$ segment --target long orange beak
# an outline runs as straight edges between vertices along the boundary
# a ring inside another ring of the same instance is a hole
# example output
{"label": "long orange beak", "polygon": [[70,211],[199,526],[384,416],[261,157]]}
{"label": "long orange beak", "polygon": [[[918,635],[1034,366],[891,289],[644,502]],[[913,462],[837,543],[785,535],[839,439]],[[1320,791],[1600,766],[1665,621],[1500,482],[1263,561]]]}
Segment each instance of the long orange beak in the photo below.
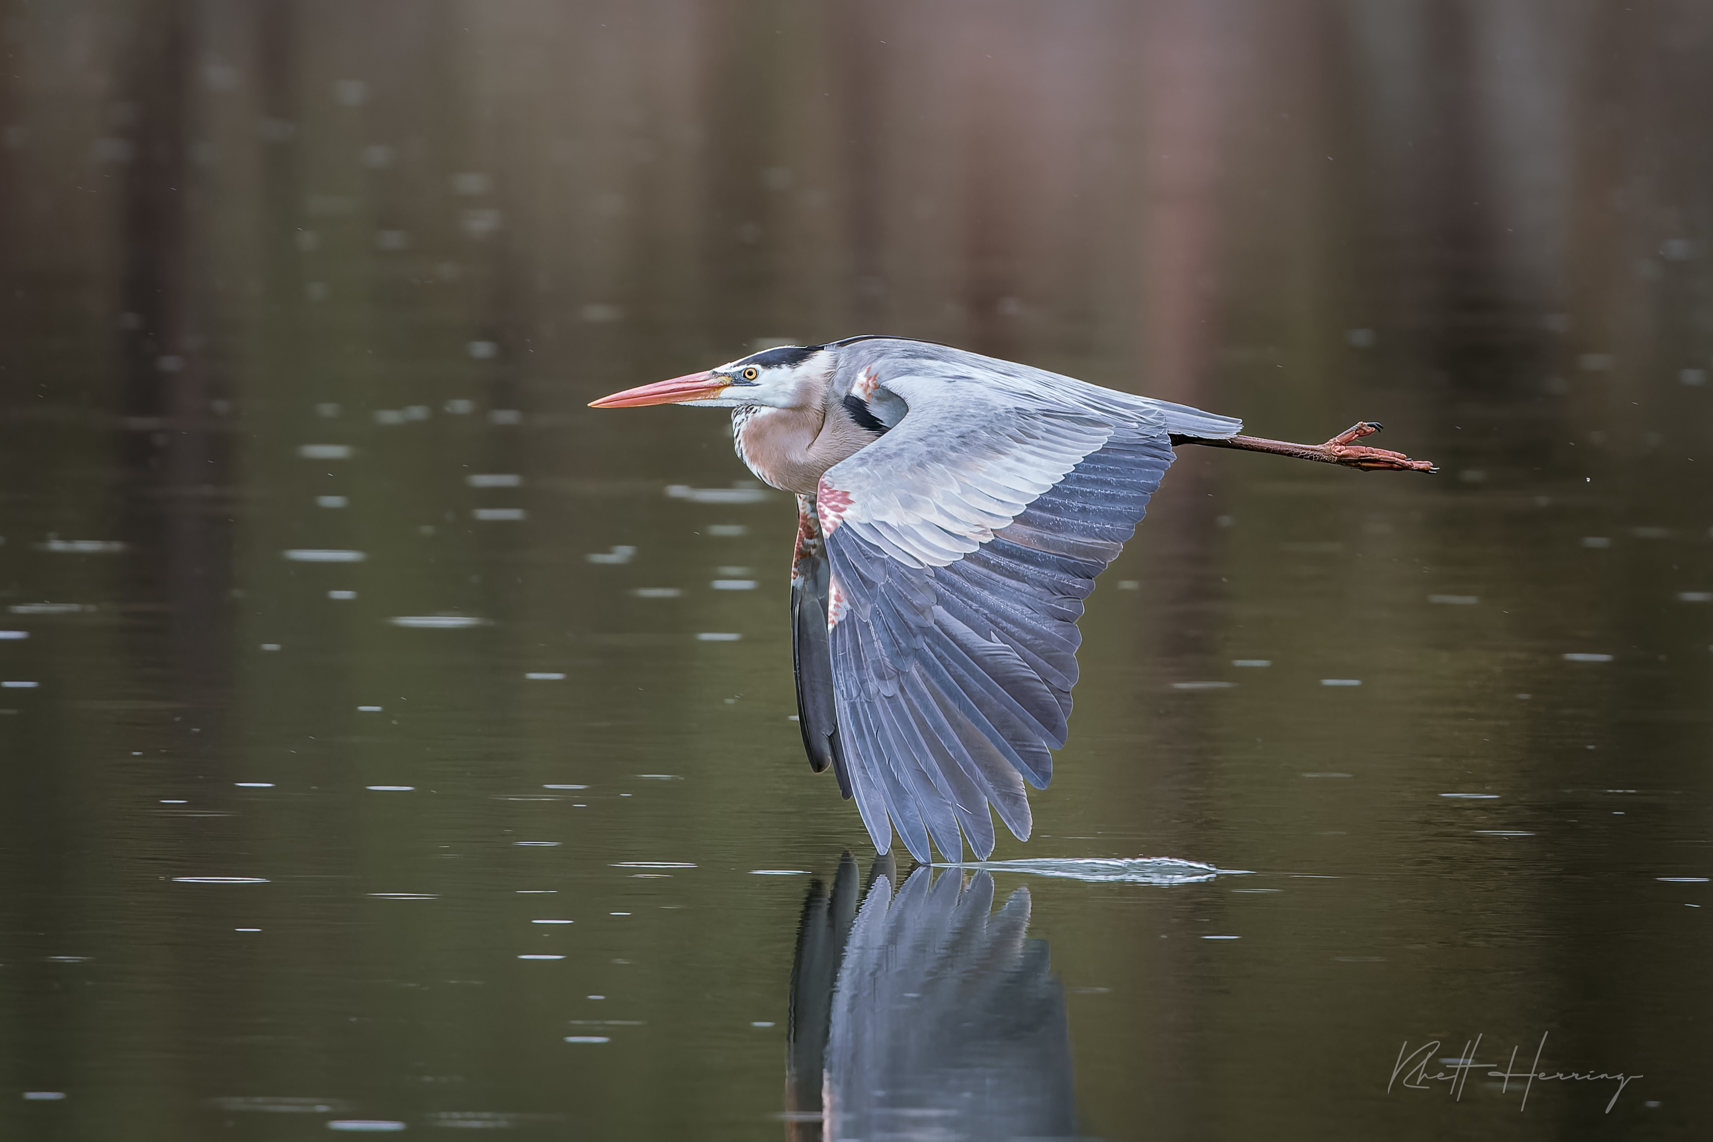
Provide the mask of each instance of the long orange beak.
{"label": "long orange beak", "polygon": [[730,381],[709,371],[704,371],[618,392],[591,402],[589,407],[608,408],[644,406],[716,398],[730,385]]}

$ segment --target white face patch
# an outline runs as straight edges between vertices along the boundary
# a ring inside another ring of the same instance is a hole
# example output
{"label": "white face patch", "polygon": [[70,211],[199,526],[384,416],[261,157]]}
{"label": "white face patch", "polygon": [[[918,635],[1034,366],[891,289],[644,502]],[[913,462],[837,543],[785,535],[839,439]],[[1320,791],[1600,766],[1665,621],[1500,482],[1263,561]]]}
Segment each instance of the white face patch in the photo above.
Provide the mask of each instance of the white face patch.
{"label": "white face patch", "polygon": [[[718,367],[712,372],[732,378],[734,384],[723,393],[717,403],[727,406],[748,405],[778,408],[810,407],[821,403],[832,367],[832,354],[820,349],[795,365],[759,365],[742,358]],[[752,379],[744,375],[748,369],[754,369],[757,375]]]}

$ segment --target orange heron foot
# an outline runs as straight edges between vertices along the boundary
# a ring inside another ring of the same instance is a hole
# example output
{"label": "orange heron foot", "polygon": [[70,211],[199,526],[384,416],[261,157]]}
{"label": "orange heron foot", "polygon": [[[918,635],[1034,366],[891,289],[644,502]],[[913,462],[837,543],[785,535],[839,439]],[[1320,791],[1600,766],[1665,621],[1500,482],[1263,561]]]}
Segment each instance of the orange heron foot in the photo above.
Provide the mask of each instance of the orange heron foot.
{"label": "orange heron foot", "polygon": [[1359,422],[1350,428],[1336,435],[1320,446],[1328,462],[1365,470],[1391,470],[1437,472],[1438,468],[1429,461],[1415,460],[1399,452],[1357,445],[1353,442],[1377,433],[1383,426],[1378,422]]}

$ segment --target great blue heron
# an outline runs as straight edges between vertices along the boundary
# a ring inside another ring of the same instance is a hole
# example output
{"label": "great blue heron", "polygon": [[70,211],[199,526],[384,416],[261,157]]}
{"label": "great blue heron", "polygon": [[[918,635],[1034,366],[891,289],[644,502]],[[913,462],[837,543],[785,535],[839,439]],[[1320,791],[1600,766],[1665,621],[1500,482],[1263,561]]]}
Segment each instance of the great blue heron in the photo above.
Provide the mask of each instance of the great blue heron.
{"label": "great blue heron", "polygon": [[1083,600],[1139,522],[1178,445],[1197,444],[1264,452],[1371,470],[1435,471],[1430,463],[1355,443],[1381,427],[1365,421],[1317,446],[1238,436],[1241,421],[928,342],[862,335],[815,346],[770,348],[716,368],[620,392],[591,403],[606,408],[672,403],[732,409],[735,450],[761,481],[798,496],[799,526],[792,577],[791,608],[800,728],[812,768],[834,768],[843,797],[853,797],[879,852],[889,851],[894,825],[913,857],[929,860],[930,842],[953,861],[962,858],[962,835],[983,860],[995,845],[989,802],[1019,841],[1028,839],[1032,820],[1023,783],[1044,788],[1067,734]]}

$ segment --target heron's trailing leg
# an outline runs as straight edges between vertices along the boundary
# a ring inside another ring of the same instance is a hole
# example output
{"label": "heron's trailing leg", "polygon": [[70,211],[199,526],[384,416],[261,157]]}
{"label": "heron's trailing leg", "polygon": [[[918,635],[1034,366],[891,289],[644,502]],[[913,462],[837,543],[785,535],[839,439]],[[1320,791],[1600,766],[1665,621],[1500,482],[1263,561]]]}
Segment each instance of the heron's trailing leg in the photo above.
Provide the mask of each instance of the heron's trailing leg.
{"label": "heron's trailing leg", "polygon": [[1318,445],[1307,445],[1239,435],[1224,439],[1172,436],[1172,444],[1197,444],[1262,452],[1369,470],[1388,470],[1436,472],[1437,468],[1430,462],[1412,459],[1401,453],[1358,445],[1354,442],[1378,432],[1382,426],[1377,422],[1358,422],[1349,429]]}

